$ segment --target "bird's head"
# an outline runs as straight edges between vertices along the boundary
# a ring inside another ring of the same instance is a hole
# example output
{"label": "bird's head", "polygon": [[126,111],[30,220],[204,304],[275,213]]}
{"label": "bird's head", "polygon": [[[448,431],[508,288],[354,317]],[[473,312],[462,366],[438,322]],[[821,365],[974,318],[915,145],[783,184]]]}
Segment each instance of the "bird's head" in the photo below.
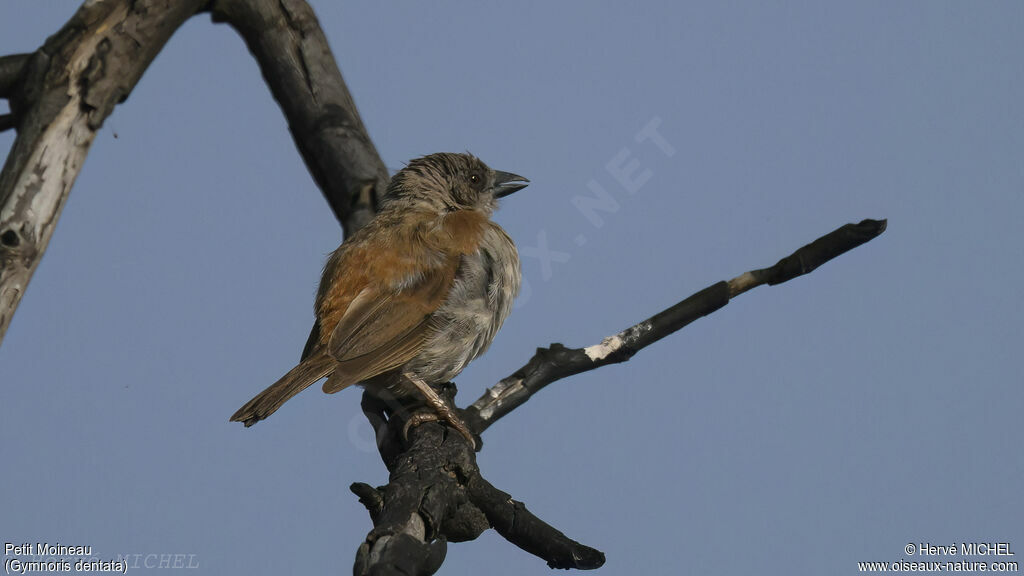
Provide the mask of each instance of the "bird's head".
{"label": "bird's head", "polygon": [[402,201],[406,205],[410,201],[442,213],[460,210],[478,210],[490,215],[497,206],[497,200],[527,186],[528,179],[514,174],[492,170],[482,161],[467,153],[435,153],[411,161],[392,178],[386,198],[388,202]]}

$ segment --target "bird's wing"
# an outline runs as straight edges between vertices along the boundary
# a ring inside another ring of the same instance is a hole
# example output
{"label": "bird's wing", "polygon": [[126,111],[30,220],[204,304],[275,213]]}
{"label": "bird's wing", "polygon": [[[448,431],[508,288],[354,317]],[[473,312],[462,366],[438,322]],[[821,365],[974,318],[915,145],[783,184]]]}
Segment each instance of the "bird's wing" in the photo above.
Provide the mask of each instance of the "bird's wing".
{"label": "bird's wing", "polygon": [[331,335],[328,345],[328,353],[338,362],[334,374],[324,385],[324,392],[333,393],[355,383],[360,382],[401,366],[416,356],[427,339],[435,329],[430,320],[431,315],[443,304],[454,280],[459,258],[452,257],[446,265],[428,272],[417,282],[397,290],[366,286],[356,297],[347,308]]}

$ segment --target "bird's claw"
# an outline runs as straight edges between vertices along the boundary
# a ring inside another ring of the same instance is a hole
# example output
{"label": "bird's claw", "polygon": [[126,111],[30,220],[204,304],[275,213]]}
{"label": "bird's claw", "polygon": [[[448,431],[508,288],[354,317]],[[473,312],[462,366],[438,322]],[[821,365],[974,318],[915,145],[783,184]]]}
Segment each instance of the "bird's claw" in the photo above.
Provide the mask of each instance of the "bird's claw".
{"label": "bird's claw", "polygon": [[412,414],[403,426],[402,432],[403,440],[408,441],[408,433],[411,428],[427,422],[436,422],[445,421],[458,431],[468,442],[473,450],[476,451],[477,445],[474,437],[464,422],[453,413],[449,411],[442,414],[434,411],[423,410]]}

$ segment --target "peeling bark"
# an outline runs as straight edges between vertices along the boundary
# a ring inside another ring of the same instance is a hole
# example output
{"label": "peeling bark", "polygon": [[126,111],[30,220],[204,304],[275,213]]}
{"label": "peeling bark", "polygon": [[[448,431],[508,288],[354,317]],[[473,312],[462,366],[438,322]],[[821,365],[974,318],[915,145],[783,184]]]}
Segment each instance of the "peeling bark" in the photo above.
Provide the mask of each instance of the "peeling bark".
{"label": "peeling bark", "polygon": [[0,176],[0,343],[52,235],[59,215],[99,128],[117,103],[123,102],[155,56],[177,28],[204,4],[199,0],[180,0],[170,3],[153,0],[98,0],[85,3],[66,25],[29,58],[7,57],[0,68],[0,78],[10,80],[0,85],[11,102],[12,124],[19,132]]}

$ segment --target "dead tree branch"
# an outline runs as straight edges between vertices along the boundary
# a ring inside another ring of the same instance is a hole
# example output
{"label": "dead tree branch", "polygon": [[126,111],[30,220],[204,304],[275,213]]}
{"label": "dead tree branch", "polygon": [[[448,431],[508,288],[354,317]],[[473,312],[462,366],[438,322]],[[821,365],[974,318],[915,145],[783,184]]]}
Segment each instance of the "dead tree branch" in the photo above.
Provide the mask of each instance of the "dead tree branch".
{"label": "dead tree branch", "polygon": [[295,143],[313,177],[347,234],[351,234],[372,218],[389,181],[387,170],[365,128],[312,8],[303,0],[215,0],[211,8],[214,21],[227,23],[240,34],[259,65],[266,82],[287,119]]}
{"label": "dead tree branch", "polygon": [[750,289],[763,284],[775,285],[812,271],[822,264],[880,235],[886,229],[886,220],[864,220],[857,224],[847,224],[799,249],[771,267],[747,272],[731,280],[713,284],[669,308],[594,345],[584,348],[568,348],[556,342],[548,348],[539,348],[528,363],[490,389],[465,411],[465,422],[475,434],[480,434],[496,421],[527,401],[537,392],[554,381],[609,364],[624,362],[645,347],[726,305],[730,299]]}
{"label": "dead tree branch", "polygon": [[[407,442],[402,437],[407,411],[392,409],[393,405],[364,394],[363,409],[378,431],[380,453],[390,473],[388,486],[375,488],[359,482],[350,487],[367,509],[375,526],[357,552],[354,575],[385,574],[424,575],[433,574],[444,559],[447,541],[459,542],[475,539],[490,526],[516,546],[543,559],[553,568],[595,569],[604,564],[605,558],[602,552],[576,542],[530,513],[525,506],[484,479],[477,465],[474,451],[464,438],[444,424],[433,422],[412,428]],[[451,399],[455,391],[450,384],[444,392]]]}
{"label": "dead tree branch", "polygon": [[85,3],[65,25],[31,56],[17,55],[0,60],[0,87],[11,101],[12,117],[5,121],[17,128],[17,136],[0,175],[0,342],[54,231],[57,219],[99,128],[116,105],[125,100],[147,67],[176,29],[202,6],[202,0],[183,0],[171,3],[148,0],[109,0]]}
{"label": "dead tree branch", "polygon": [[31,54],[15,54],[6,56],[0,56],[0,98],[8,98],[12,95],[25,68],[31,57]]}

